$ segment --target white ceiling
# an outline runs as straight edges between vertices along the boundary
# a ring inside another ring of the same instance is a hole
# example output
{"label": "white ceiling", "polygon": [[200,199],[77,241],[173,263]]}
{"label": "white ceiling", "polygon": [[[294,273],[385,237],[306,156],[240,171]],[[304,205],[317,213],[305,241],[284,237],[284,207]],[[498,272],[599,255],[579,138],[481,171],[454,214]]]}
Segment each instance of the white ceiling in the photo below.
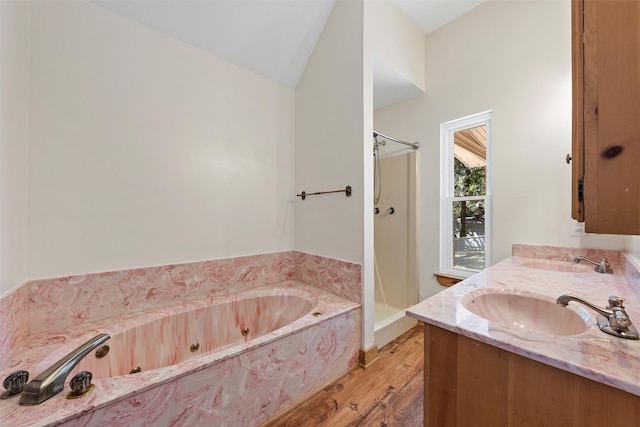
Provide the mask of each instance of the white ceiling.
{"label": "white ceiling", "polygon": [[383,61],[374,56],[373,65],[373,84],[374,88],[373,101],[373,108],[376,109],[404,100],[417,96],[423,93],[421,89],[415,85],[396,70],[388,65]]}
{"label": "white ceiling", "polygon": [[420,28],[425,35],[444,25],[486,1],[487,0],[392,0],[405,15],[411,19],[418,28]]}
{"label": "white ceiling", "polygon": [[[333,8],[334,0],[90,0],[94,3],[113,12],[208,52],[291,88],[295,88]],[[486,0],[393,0],[396,5],[426,34],[461,15]],[[418,89],[392,69],[378,61],[374,66],[374,97],[377,108],[420,93]]]}
{"label": "white ceiling", "polygon": [[119,0],[91,0],[92,2],[113,12],[215,55],[289,87],[295,87],[318,40],[336,0]]}

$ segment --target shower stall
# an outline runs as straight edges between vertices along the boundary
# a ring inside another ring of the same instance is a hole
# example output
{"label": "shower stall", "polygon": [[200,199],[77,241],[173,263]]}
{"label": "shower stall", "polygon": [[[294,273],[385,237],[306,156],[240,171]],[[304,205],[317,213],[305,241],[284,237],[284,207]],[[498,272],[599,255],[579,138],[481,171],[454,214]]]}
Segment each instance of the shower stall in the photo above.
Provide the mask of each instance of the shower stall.
{"label": "shower stall", "polygon": [[[417,198],[418,192],[417,161],[419,144],[405,142],[374,131],[374,266],[375,288],[375,315],[374,336],[376,345],[380,348],[415,325],[416,321],[405,316],[405,309],[419,302],[417,250]],[[387,155],[381,157],[381,148],[388,141],[409,145],[413,150],[386,150]]]}

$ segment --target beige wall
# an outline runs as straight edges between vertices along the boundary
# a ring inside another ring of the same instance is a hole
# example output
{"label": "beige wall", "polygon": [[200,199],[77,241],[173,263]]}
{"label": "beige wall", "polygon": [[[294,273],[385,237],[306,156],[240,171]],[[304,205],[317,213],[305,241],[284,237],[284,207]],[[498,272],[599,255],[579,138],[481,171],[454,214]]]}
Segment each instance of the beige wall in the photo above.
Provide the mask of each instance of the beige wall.
{"label": "beige wall", "polygon": [[33,2],[31,6],[29,205],[29,279],[280,251],[292,249],[293,149],[294,91],[86,2]]}
{"label": "beige wall", "polygon": [[[364,162],[364,146],[371,140],[364,135],[371,131],[370,116],[365,115],[365,111],[371,111],[371,78],[363,69],[366,63],[363,43],[364,5],[363,1],[337,0],[328,21],[295,91],[296,110],[295,125],[295,193],[340,190],[351,184],[353,191],[352,197],[348,198],[342,193],[310,197],[303,201],[299,198],[295,201],[295,234],[294,247],[298,251],[364,264],[367,251],[373,252],[373,224],[362,217],[368,204],[371,191],[366,177],[370,177],[370,157]],[[365,264],[364,270],[362,346],[366,348],[373,343],[373,266],[369,268],[371,278],[370,292],[366,291],[369,273]],[[367,238],[372,243],[368,247]]]}
{"label": "beige wall", "polygon": [[640,261],[640,236],[627,236],[625,244],[625,248],[627,252],[635,258],[635,259]]}
{"label": "beige wall", "polygon": [[375,111],[375,124],[392,132],[409,132],[422,142],[420,171],[421,175],[421,258],[421,297],[425,298],[441,289],[431,275],[439,269],[439,123],[490,109],[494,110],[493,121],[493,262],[509,257],[512,243],[556,245],[573,247],[624,248],[624,237],[590,235],[585,238],[571,237],[569,232],[570,210],[570,167],[563,159],[571,148],[571,89],[570,2],[518,2],[488,1],[470,12],[426,37],[427,78],[425,95]]}
{"label": "beige wall", "polygon": [[29,120],[28,114],[29,102],[29,3],[21,1],[0,1],[0,184],[0,298],[27,280],[27,179]]}
{"label": "beige wall", "polygon": [[391,0],[376,0],[368,3],[365,12],[370,29],[367,33],[369,43],[373,52],[373,55],[392,68],[419,89],[425,90],[425,59],[424,54],[425,38],[421,30],[406,16],[400,10]]}
{"label": "beige wall", "polygon": [[348,198],[342,193],[320,196],[310,196],[303,202],[299,197],[295,202],[295,250],[330,257],[362,264],[363,260],[363,152],[363,50],[362,43],[363,7],[360,1],[337,0],[323,33],[296,89],[295,149],[295,185],[297,193],[339,190],[351,185],[353,189],[353,196]]}

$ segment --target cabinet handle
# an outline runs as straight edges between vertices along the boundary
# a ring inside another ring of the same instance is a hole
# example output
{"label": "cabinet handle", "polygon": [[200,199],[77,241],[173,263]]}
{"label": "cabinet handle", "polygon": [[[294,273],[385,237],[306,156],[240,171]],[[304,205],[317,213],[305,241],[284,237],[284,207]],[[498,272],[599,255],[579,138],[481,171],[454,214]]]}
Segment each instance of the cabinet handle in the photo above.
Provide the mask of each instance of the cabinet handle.
{"label": "cabinet handle", "polygon": [[567,164],[571,164],[570,163],[572,159],[571,155],[569,154],[567,154],[565,159]]}

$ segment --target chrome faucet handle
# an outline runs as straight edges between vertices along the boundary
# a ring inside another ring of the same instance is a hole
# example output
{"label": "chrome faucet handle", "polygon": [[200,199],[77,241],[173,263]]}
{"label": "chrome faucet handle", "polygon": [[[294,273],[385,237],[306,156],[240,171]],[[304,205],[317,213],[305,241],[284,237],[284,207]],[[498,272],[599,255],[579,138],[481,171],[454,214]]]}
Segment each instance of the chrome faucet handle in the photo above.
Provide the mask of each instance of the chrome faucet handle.
{"label": "chrome faucet handle", "polygon": [[25,385],[19,401],[20,405],[36,405],[50,398],[63,390],[66,379],[69,374],[78,363],[90,352],[110,338],[108,334],[102,333],[89,340],[55,363]]}
{"label": "chrome faucet handle", "polygon": [[28,371],[23,370],[19,370],[14,372],[10,374],[5,378],[3,382],[3,387],[8,391],[6,391],[0,395],[0,399],[6,399],[17,396],[21,393],[24,386],[27,383],[29,375]]}
{"label": "chrome faucet handle", "polygon": [[632,323],[628,315],[625,310],[624,304],[623,306],[624,299],[618,297],[614,295],[608,296],[608,304],[607,309],[612,310],[612,314],[609,318],[609,321],[612,327],[619,331],[628,331]]}
{"label": "chrome faucet handle", "polygon": [[607,309],[611,309],[614,307],[619,307],[623,310],[625,308],[623,304],[625,300],[614,295],[612,295],[608,297],[608,304]]}
{"label": "chrome faucet handle", "polygon": [[616,309],[614,312],[613,318],[614,319],[610,318],[610,324],[614,327],[620,332],[624,332],[628,331],[632,323],[629,317],[624,310],[620,309]]}
{"label": "chrome faucet handle", "polygon": [[613,272],[609,263],[608,258],[603,256],[595,269],[595,271],[602,273],[612,274]]}
{"label": "chrome faucet handle", "polygon": [[77,374],[71,379],[70,384],[71,392],[67,394],[67,399],[73,399],[81,396],[92,391],[95,387],[95,385],[91,383],[92,379],[92,374],[88,371],[82,371]]}
{"label": "chrome faucet handle", "polygon": [[578,263],[581,261],[586,261],[595,265],[595,271],[601,273],[613,274],[613,271],[607,257],[602,256],[599,262],[593,261],[585,257],[579,256],[573,259],[573,263]]}
{"label": "chrome faucet handle", "polygon": [[627,339],[640,340],[640,335],[632,323],[628,315],[624,309],[623,303],[623,299],[613,295],[608,297],[609,305],[606,309],[598,307],[580,298],[566,294],[557,298],[556,303],[566,307],[572,301],[574,301],[588,307],[598,313],[596,319],[600,330],[608,334]]}

